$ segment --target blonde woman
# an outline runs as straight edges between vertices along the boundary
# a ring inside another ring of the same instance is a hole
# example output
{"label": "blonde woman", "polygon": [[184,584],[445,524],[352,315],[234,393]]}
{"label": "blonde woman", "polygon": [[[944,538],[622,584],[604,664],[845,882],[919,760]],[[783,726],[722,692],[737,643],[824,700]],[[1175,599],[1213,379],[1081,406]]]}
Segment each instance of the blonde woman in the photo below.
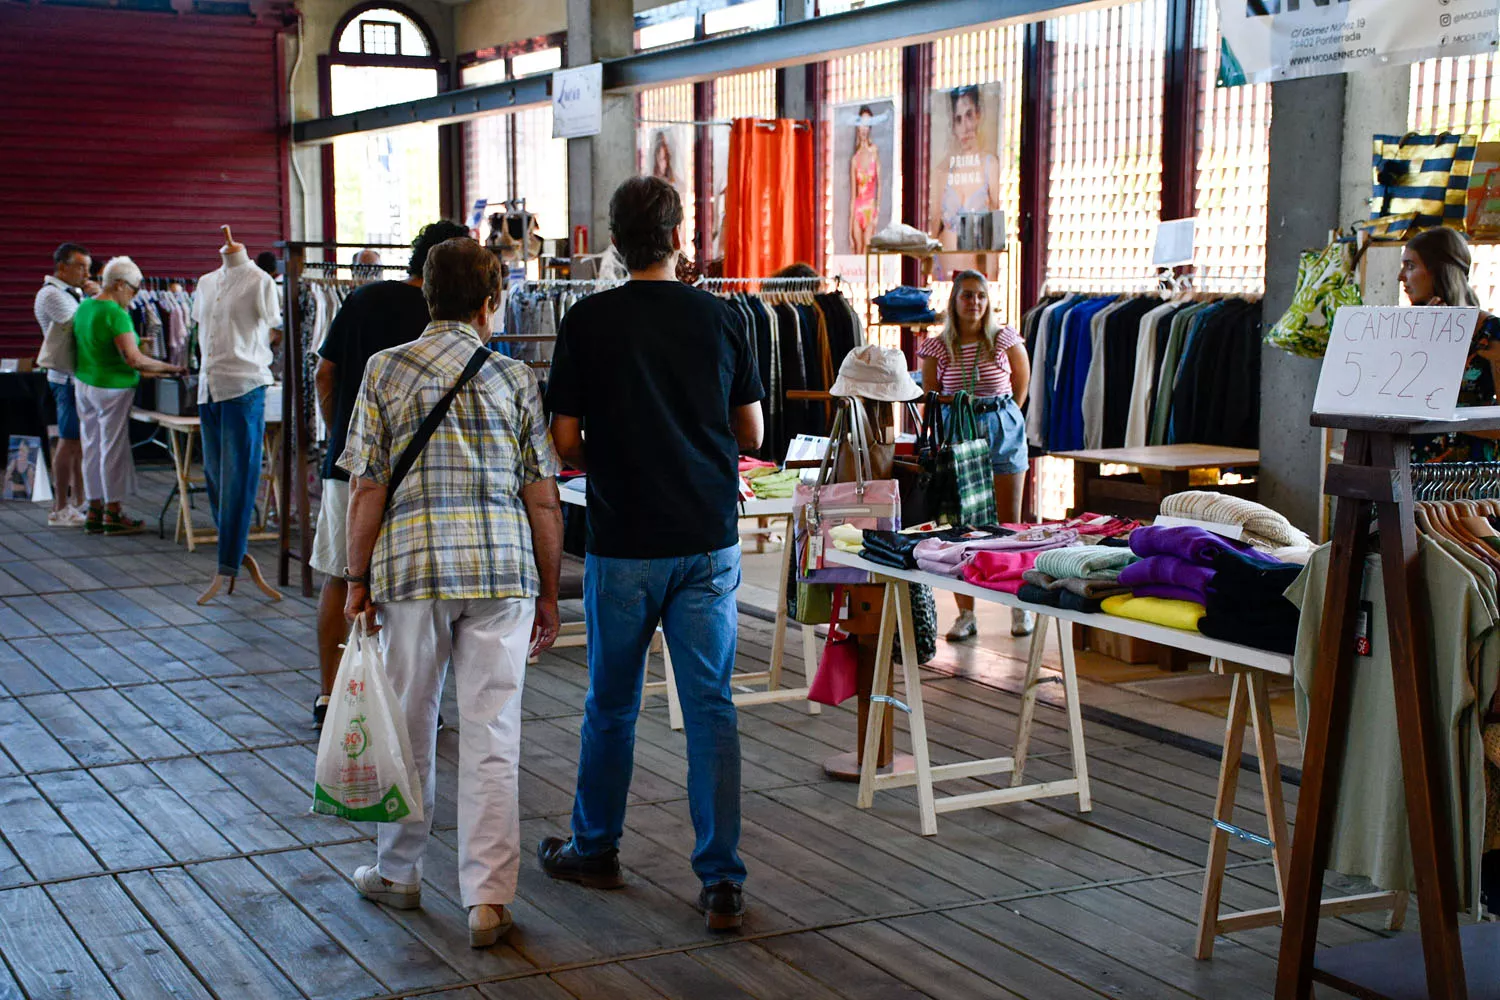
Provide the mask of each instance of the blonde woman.
{"label": "blonde woman", "polygon": [[[953,280],[945,324],[939,336],[924,341],[917,351],[922,363],[922,388],[939,393],[946,404],[955,392],[966,391],[976,399],[980,423],[990,445],[993,480],[998,516],[1004,522],[1020,521],[1023,487],[1029,464],[1022,411],[1029,390],[1030,366],[1023,339],[1013,328],[1002,326],[992,312],[987,279],[976,271],[962,271]],[[956,594],[959,616],[947,634],[948,641],[966,640],[978,635],[973,598]],[[1016,609],[1012,617],[1012,635],[1029,635],[1034,627],[1034,615]]]}

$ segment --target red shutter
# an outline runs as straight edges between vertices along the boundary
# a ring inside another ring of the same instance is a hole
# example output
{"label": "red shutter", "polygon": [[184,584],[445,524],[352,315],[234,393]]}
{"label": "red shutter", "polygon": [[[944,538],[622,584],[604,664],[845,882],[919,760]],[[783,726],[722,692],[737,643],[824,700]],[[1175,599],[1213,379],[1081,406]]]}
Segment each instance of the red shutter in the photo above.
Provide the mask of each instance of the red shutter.
{"label": "red shutter", "polygon": [[284,237],[286,214],[285,162],[278,122],[282,89],[278,74],[277,25],[224,16],[187,16],[6,4],[0,8],[0,94],[4,94],[5,146],[0,162],[0,357],[32,354],[41,341],[31,304],[57,244],[66,240],[80,242],[100,261],[117,254],[129,254],[148,276],[197,276],[218,267],[219,224],[228,223],[253,255]]}

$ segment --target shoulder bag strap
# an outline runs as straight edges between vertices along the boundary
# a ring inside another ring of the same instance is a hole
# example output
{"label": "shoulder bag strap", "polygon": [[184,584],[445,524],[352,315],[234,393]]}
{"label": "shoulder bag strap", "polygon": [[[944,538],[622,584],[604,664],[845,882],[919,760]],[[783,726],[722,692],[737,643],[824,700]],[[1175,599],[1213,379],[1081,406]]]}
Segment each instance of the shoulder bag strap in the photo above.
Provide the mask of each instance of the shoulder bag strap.
{"label": "shoulder bag strap", "polygon": [[482,346],[475,350],[459,378],[428,414],[397,460],[387,486],[386,507],[389,508],[399,486],[445,417],[457,393],[476,376],[492,352],[488,347]]}

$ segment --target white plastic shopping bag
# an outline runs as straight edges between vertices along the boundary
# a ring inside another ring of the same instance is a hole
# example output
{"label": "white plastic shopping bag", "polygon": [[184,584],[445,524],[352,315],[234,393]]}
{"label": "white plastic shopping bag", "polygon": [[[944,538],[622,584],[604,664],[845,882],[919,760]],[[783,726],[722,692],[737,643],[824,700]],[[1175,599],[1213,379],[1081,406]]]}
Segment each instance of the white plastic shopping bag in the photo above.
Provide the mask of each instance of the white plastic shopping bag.
{"label": "white plastic shopping bag", "polygon": [[393,822],[422,820],[423,799],[402,710],[385,675],[383,659],[377,640],[356,623],[347,641],[321,734],[316,763],[313,812],[337,816],[356,821]]}

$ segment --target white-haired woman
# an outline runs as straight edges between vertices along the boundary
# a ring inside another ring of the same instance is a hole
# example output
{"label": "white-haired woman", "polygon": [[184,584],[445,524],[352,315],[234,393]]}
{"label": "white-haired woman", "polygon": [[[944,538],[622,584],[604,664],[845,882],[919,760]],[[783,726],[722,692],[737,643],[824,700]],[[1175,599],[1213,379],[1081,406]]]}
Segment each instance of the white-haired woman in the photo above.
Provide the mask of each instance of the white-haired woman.
{"label": "white-haired woman", "polygon": [[132,465],[128,426],[135,391],[142,374],[152,377],[182,373],[183,369],[142,355],[127,307],[144,281],[139,267],[128,257],[114,257],[103,267],[100,294],[80,303],[73,319],[75,342],[75,391],[83,456],[84,493],[88,503],[85,531],[90,534],[131,534],[142,530],[142,521],[126,517],[120,503],[129,487]]}
{"label": "white-haired woman", "polygon": [[[1001,522],[1019,522],[1025,477],[1029,464],[1022,410],[1029,389],[1030,366],[1023,339],[1014,329],[1003,325],[993,316],[986,277],[975,271],[962,271],[954,278],[943,332],[921,343],[917,353],[921,359],[924,390],[939,392],[945,399],[962,390],[976,398],[980,422],[989,442],[997,512]],[[956,594],[959,615],[946,637],[951,642],[977,636],[973,598]],[[1012,635],[1027,635],[1034,629],[1034,615],[1016,610],[1012,618]]]}

